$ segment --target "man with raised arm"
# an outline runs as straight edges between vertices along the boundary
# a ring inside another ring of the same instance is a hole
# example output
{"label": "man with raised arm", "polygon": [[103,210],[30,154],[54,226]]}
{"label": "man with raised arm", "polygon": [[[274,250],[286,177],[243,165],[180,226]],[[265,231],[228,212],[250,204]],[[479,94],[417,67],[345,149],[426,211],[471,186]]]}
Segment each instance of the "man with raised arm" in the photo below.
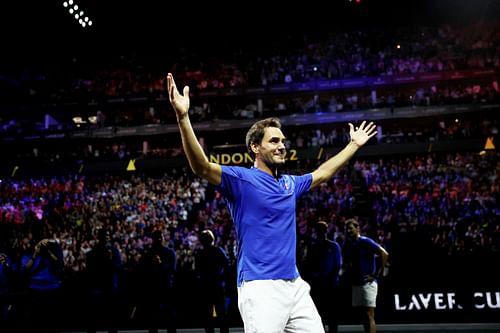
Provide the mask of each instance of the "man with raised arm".
{"label": "man with raised arm", "polygon": [[246,333],[298,332],[303,333],[324,333],[321,319],[309,293],[311,287],[300,277],[296,264],[296,201],[301,195],[331,178],[370,138],[376,135],[375,124],[363,121],[357,129],[350,123],[350,141],[343,150],[325,162],[312,172],[301,176],[281,174],[278,168],[284,165],[286,156],[285,139],[279,118],[269,118],[258,121],[251,126],[246,136],[246,146],[255,163],[251,168],[221,165],[209,161],[195,135],[188,114],[190,101],[189,96],[189,86],[184,86],[182,95],[177,88],[172,73],[167,74],[167,86],[170,102],[176,113],[184,150],[193,172],[217,187],[226,198],[236,228],[238,241],[237,266],[238,304]]}

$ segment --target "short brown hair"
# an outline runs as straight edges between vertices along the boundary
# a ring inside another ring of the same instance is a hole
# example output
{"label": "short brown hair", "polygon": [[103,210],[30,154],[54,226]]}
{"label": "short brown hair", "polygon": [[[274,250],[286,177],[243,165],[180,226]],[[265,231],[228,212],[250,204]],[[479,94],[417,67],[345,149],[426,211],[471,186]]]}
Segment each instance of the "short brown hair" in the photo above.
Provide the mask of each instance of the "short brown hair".
{"label": "short brown hair", "polygon": [[316,223],[316,230],[322,232],[326,233],[328,229],[328,223],[324,221],[320,221]]}
{"label": "short brown hair", "polygon": [[357,228],[359,227],[359,223],[354,219],[349,219],[345,221],[345,227],[347,228],[348,225],[351,224]]}
{"label": "short brown hair", "polygon": [[246,147],[252,158],[256,157],[251,148],[251,144],[254,143],[261,144],[265,131],[265,129],[269,127],[273,127],[281,129],[281,123],[278,117],[271,117],[258,121],[251,126],[246,135]]}

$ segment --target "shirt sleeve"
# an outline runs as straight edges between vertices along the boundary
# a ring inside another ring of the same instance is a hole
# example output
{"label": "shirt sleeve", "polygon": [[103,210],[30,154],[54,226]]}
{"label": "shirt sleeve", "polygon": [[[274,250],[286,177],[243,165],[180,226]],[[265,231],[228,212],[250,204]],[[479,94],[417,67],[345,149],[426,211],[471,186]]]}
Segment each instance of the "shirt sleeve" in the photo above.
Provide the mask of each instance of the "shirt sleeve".
{"label": "shirt sleeve", "polygon": [[301,176],[291,176],[294,180],[295,184],[295,191],[297,198],[301,196],[305,193],[309,191],[312,183],[312,173],[308,173]]}
{"label": "shirt sleeve", "polygon": [[234,199],[234,193],[237,193],[239,189],[240,180],[242,177],[241,169],[236,167],[223,165],[221,167],[222,174],[221,172],[221,180],[220,184],[214,187],[221,192],[224,197],[232,202]]}

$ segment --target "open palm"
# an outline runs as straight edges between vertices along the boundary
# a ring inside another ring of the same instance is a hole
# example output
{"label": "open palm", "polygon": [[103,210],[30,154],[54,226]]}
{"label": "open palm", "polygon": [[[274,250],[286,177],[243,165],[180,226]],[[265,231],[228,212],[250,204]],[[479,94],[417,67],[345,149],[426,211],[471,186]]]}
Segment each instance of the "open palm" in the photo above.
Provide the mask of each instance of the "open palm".
{"label": "open palm", "polygon": [[175,83],[172,73],[168,73],[167,78],[167,89],[170,101],[178,117],[182,117],[188,114],[190,104],[189,93],[189,87],[185,86],[183,90],[183,95],[180,94]]}
{"label": "open palm", "polygon": [[364,145],[369,139],[377,134],[375,123],[371,122],[366,125],[366,121],[363,121],[360,126],[355,128],[353,124],[349,122],[351,141],[360,146]]}

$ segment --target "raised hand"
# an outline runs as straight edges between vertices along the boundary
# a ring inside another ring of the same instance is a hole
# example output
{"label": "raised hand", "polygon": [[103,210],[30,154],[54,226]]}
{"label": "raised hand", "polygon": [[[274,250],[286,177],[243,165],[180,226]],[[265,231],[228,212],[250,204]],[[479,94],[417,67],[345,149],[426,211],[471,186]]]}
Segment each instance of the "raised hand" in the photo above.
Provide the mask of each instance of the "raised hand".
{"label": "raised hand", "polygon": [[350,135],[351,141],[361,147],[362,146],[366,143],[369,139],[377,134],[376,127],[376,125],[372,122],[368,123],[368,125],[366,125],[366,121],[363,121],[360,126],[355,128],[353,124],[349,122],[350,131]]}
{"label": "raised hand", "polygon": [[182,119],[184,117],[188,114],[190,104],[189,93],[189,87],[185,86],[183,90],[183,95],[180,94],[175,83],[172,73],[168,73],[167,78],[167,89],[169,97],[170,102],[176,113],[178,119]]}
{"label": "raised hand", "polygon": [[48,242],[48,239],[42,239],[42,240],[38,242],[35,246],[34,250],[34,254],[37,255],[41,252],[42,247],[46,247]]}

